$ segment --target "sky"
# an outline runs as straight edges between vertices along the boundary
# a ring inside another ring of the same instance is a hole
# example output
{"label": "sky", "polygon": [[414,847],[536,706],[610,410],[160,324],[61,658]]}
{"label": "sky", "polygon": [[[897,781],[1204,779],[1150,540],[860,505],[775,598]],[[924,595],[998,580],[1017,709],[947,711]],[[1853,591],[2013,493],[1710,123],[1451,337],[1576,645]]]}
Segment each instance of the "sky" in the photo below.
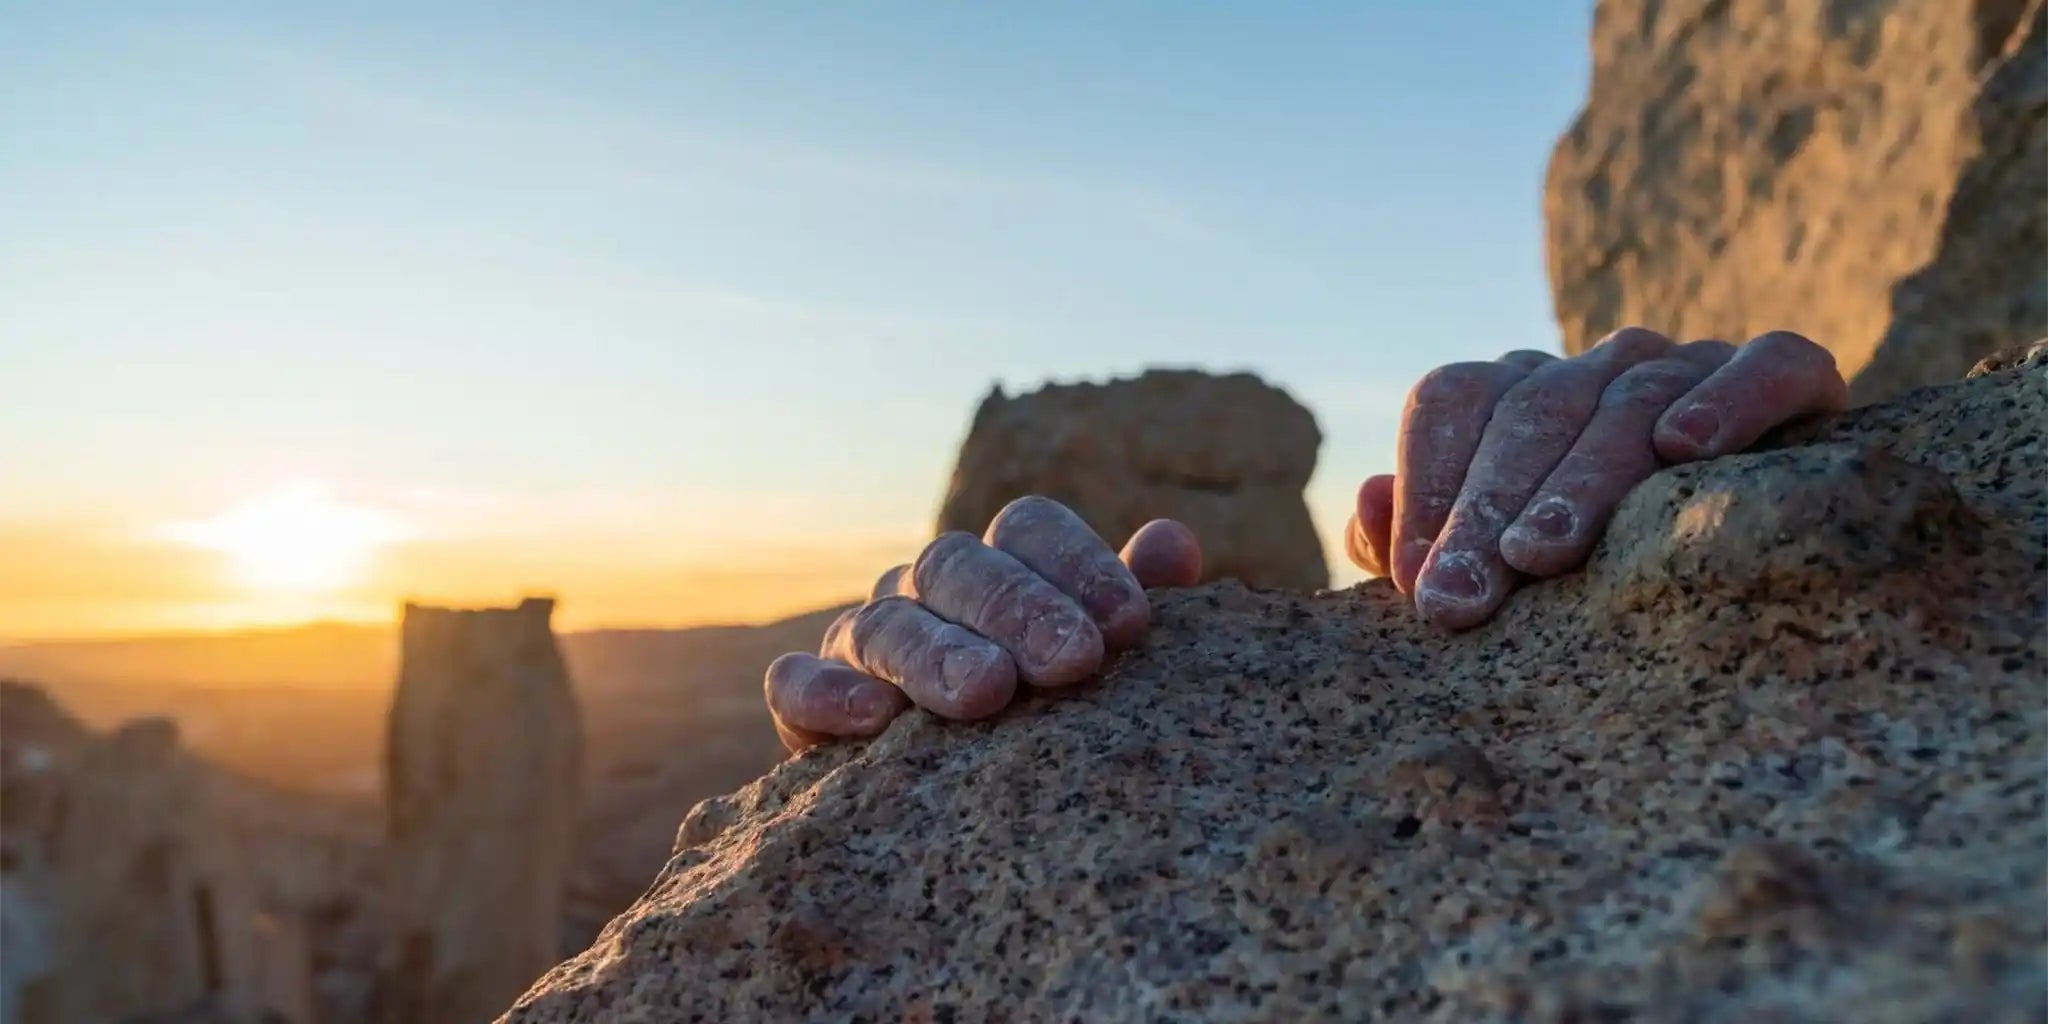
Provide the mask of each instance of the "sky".
{"label": "sky", "polygon": [[[563,627],[759,621],[853,597],[927,537],[969,415],[987,389],[1132,374],[1152,364],[1257,372],[1313,409],[1325,439],[1308,498],[1340,584],[1356,580],[1339,542],[1352,491],[1367,474],[1390,471],[1401,396],[1431,366],[1558,343],[1543,266],[1540,194],[1547,153],[1584,96],[1590,4],[1549,0],[1343,3],[176,4],[0,5],[0,638],[85,636],[390,616],[403,597],[478,604],[553,591]],[[305,522],[323,523],[312,557],[289,553]]]}

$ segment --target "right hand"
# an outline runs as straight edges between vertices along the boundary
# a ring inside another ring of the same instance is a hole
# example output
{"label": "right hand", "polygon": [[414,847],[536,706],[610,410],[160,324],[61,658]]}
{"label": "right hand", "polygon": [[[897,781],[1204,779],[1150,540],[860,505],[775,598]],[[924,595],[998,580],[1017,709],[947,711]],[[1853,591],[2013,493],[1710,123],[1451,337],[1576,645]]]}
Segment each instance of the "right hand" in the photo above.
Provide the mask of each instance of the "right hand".
{"label": "right hand", "polygon": [[764,686],[769,709],[782,742],[793,752],[833,738],[865,738],[878,734],[913,704],[949,719],[976,719],[994,714],[1009,704],[1019,682],[1044,688],[1069,685],[1095,676],[1111,654],[1137,643],[1150,623],[1146,588],[1194,585],[1200,578],[1201,552],[1192,531],[1174,520],[1154,520],[1135,532],[1119,556],[1069,508],[1035,495],[1015,500],[998,513],[981,540],[961,531],[933,540],[913,563],[892,568],[879,578],[866,604],[842,614],[827,631],[818,656],[794,652],[779,657],[767,670]]}

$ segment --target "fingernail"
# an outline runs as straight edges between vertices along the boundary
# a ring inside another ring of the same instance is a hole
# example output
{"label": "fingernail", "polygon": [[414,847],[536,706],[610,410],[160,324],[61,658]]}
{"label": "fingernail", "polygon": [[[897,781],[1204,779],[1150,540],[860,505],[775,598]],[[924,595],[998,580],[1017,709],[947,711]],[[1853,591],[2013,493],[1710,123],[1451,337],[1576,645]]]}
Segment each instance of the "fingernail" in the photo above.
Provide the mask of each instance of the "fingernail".
{"label": "fingernail", "polygon": [[1694,405],[1677,415],[1672,422],[1673,429],[1698,448],[1707,448],[1719,433],[1721,422],[1719,415],[1712,407],[1702,403]]}
{"label": "fingernail", "polygon": [[894,703],[886,693],[871,685],[857,687],[848,694],[846,700],[846,710],[853,721],[860,723],[875,723],[886,719],[894,709]]}
{"label": "fingernail", "polygon": [[1425,572],[1421,585],[1436,594],[1463,603],[1473,602],[1485,596],[1487,583],[1467,558],[1460,556],[1441,556],[1435,566]]}
{"label": "fingernail", "polygon": [[1525,525],[1540,538],[1553,541],[1565,539],[1572,535],[1576,527],[1576,517],[1570,506],[1561,499],[1551,498],[1540,503],[1526,516]]}

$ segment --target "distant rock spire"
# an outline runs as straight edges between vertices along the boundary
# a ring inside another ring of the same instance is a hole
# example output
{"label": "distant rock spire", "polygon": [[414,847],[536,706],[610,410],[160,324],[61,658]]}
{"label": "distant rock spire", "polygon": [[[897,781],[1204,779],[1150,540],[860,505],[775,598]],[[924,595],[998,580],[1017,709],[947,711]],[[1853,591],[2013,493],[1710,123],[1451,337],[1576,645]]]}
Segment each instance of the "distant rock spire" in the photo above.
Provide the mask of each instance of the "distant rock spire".
{"label": "distant rock spire", "polygon": [[580,716],[550,624],[553,600],[530,598],[511,609],[457,610],[409,605],[404,609],[400,675],[389,718],[386,782],[390,845],[390,928],[385,962],[384,1015],[387,1022],[489,1021],[559,959],[560,926],[582,751]]}

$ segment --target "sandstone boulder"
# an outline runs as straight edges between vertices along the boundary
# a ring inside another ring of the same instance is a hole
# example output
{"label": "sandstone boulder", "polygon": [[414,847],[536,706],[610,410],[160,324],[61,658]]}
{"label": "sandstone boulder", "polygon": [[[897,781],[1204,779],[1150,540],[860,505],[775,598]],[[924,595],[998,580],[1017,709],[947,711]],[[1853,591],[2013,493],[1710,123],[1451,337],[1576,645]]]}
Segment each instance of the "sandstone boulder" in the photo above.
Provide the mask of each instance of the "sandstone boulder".
{"label": "sandstone boulder", "polygon": [[552,600],[528,599],[515,608],[468,611],[407,605],[402,624],[400,677],[391,708],[387,782],[389,826],[389,932],[382,996],[387,1021],[486,1021],[557,959],[582,749],[581,722],[551,626]]}
{"label": "sandstone boulder", "polygon": [[993,389],[974,415],[938,519],[938,531],[962,530],[979,535],[1007,502],[1032,493],[1053,497],[1076,511],[1109,543],[1119,548],[1137,528],[1156,517],[1186,522],[1203,541],[1206,579],[1235,578],[1253,586],[1313,589],[1328,585],[1328,566],[1301,493],[1314,469],[1321,436],[1312,414],[1289,395],[1249,374],[1218,376],[1199,371],[1156,370],[1105,384],[1056,384],[1013,398]]}
{"label": "sandstone boulder", "polygon": [[1586,107],[1553,153],[1545,194],[1549,267],[1566,348],[1579,352],[1613,328],[1638,322],[1685,335],[1742,341],[1770,329],[1797,328],[1833,350],[1860,404],[1954,378],[1988,353],[2048,333],[2048,24],[2039,0],[1599,0],[1592,38],[1593,76]]}
{"label": "sandstone boulder", "polygon": [[512,1022],[782,1020],[2038,1021],[2046,985],[2041,887],[2048,878],[2048,604],[2048,354],[1779,435],[1774,449],[1664,472],[1627,501],[1585,573],[1521,591],[1493,623],[1459,636],[1427,630],[1384,581],[1315,597],[1216,584],[1159,595],[1153,635],[1096,684],[1068,697],[1032,696],[995,721],[964,726],[912,712],[875,742],[817,749],[742,791],[693,810],[654,886],[585,952],[552,970],[504,1018]]}

